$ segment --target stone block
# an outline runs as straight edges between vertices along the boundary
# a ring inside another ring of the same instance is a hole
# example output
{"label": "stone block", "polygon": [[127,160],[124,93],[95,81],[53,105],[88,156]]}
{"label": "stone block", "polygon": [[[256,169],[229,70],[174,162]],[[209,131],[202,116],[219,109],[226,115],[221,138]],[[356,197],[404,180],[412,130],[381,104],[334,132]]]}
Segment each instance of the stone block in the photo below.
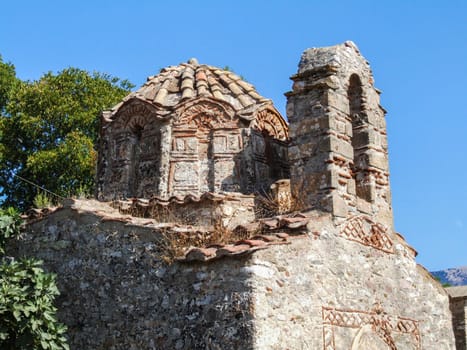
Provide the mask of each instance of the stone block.
{"label": "stone block", "polygon": [[394,226],[393,220],[393,216],[391,208],[386,207],[384,208],[377,208],[373,213],[375,220],[376,221],[386,226],[391,230],[393,230]]}
{"label": "stone block", "polygon": [[326,95],[327,99],[327,102],[328,106],[331,106],[347,114],[349,113],[349,103],[347,95],[344,95],[340,92],[342,91],[328,90]]}
{"label": "stone block", "polygon": [[307,118],[303,118],[298,122],[291,124],[289,128],[290,136],[291,138],[309,134],[315,132],[320,129],[321,125],[320,124],[320,118],[306,117]]}
{"label": "stone block", "polygon": [[356,195],[356,187],[355,180],[353,179],[349,179],[347,183],[347,193],[353,196]]}
{"label": "stone block", "polygon": [[295,114],[295,104],[289,100],[286,105],[286,114],[288,119],[290,120],[291,116],[292,117],[292,119]]}
{"label": "stone block", "polygon": [[320,204],[321,208],[326,211],[330,212],[333,216],[340,217],[344,218],[348,216],[349,209],[345,201],[337,192],[333,192],[326,196],[321,199]]}
{"label": "stone block", "polygon": [[341,134],[346,134],[346,125],[345,121],[336,121],[336,126],[335,130],[339,132]]}
{"label": "stone block", "polygon": [[386,126],[385,118],[384,117],[385,113],[384,112],[380,107],[376,107],[376,109],[367,114],[367,120],[369,124],[377,129],[381,130],[385,130]]}
{"label": "stone block", "polygon": [[329,170],[319,173],[315,173],[307,175],[309,182],[313,185],[309,187],[311,191],[316,193],[317,191],[325,189],[334,189],[338,187],[338,175],[336,170]]}
{"label": "stone block", "polygon": [[369,150],[366,152],[368,156],[368,165],[382,170],[383,171],[388,171],[388,161],[387,156],[385,153],[373,150]]}
{"label": "stone block", "polygon": [[364,199],[357,197],[357,210],[362,213],[364,213],[370,215],[372,214],[373,210],[372,211],[373,207],[372,204]]}
{"label": "stone block", "polygon": [[351,144],[347,141],[338,138],[332,135],[330,135],[322,140],[320,144],[320,150],[333,152],[346,158],[349,160],[353,160],[353,148]]}
{"label": "stone block", "polygon": [[304,158],[308,158],[316,154],[317,148],[317,147],[314,143],[314,142],[309,141],[311,142],[301,142],[290,147],[289,150],[289,160],[299,159]]}
{"label": "stone block", "polygon": [[363,128],[364,127],[360,128],[354,128],[352,132],[352,144],[353,144],[355,148],[360,149],[358,148],[366,147],[371,143],[369,131],[367,127]]}

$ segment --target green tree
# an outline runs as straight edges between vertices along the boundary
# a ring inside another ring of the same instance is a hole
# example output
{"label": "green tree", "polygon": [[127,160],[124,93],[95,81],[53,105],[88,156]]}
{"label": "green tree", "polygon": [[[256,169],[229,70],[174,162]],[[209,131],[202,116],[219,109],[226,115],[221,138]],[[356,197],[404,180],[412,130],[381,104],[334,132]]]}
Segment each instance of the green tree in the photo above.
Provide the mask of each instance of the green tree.
{"label": "green tree", "polygon": [[53,304],[55,297],[59,294],[55,281],[55,276],[44,272],[39,261],[31,259],[17,260],[4,256],[6,240],[19,235],[21,220],[18,214],[11,210],[6,211],[0,210],[0,348],[7,350],[69,350],[65,336],[66,327],[56,320],[56,309]]}
{"label": "green tree", "polygon": [[11,63],[7,63],[3,62],[2,56],[0,54],[0,113],[4,112],[8,99],[9,93],[13,86],[17,83],[18,79],[16,78],[15,67]]}
{"label": "green tree", "polygon": [[99,114],[104,110],[111,107],[124,97],[133,86],[127,81],[104,74],[96,73],[91,74],[86,71],[74,68],[68,68],[56,74],[49,72],[36,81],[21,81],[15,80],[11,83],[11,65],[1,63],[4,71],[9,72],[7,83],[0,88],[0,92],[6,90],[7,101],[0,120],[0,195],[5,196],[3,205],[16,207],[23,210],[31,206],[38,191],[34,186],[20,179],[24,178],[64,197],[85,193],[92,193],[94,186],[94,178],[96,158],[96,151],[95,147],[98,135]]}

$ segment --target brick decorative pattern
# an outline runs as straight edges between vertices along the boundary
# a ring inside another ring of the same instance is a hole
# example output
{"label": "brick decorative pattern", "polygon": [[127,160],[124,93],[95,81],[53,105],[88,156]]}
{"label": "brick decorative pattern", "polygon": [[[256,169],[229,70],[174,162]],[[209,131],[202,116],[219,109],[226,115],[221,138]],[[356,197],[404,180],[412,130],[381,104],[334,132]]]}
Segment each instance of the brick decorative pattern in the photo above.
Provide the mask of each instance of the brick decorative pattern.
{"label": "brick decorative pattern", "polygon": [[322,307],[323,329],[323,350],[336,350],[335,339],[335,331],[337,327],[352,328],[358,329],[366,325],[370,325],[372,329],[388,346],[392,350],[397,350],[393,337],[393,333],[401,333],[411,335],[415,350],[421,350],[421,337],[417,320],[403,317],[388,315],[380,310],[370,311],[348,310],[338,309],[327,307]]}
{"label": "brick decorative pattern", "polygon": [[373,248],[389,253],[394,253],[394,245],[387,233],[387,228],[382,224],[374,222],[372,219],[365,215],[360,215],[349,218],[343,225],[340,234],[348,239]]}

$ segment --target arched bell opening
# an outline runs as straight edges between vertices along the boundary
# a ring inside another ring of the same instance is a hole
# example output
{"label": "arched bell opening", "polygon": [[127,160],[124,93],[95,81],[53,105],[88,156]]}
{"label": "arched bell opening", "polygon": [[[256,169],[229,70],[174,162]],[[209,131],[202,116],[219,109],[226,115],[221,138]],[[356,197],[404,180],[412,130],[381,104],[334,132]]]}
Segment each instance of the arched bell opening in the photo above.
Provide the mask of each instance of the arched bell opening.
{"label": "arched bell opening", "polygon": [[372,200],[372,191],[369,170],[368,158],[369,142],[369,127],[362,97],[363,95],[362,83],[358,75],[354,74],[349,79],[348,95],[349,107],[349,114],[352,125],[352,135],[351,142],[353,150],[353,157],[352,176],[355,182],[356,194],[359,199],[369,202]]}

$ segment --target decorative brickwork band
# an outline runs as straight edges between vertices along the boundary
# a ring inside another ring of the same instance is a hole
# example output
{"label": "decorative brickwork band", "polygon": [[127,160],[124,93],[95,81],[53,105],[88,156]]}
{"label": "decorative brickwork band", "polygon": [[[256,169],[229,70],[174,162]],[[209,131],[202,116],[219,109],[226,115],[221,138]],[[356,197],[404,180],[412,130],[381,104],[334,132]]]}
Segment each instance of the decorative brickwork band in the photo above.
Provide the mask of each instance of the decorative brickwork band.
{"label": "decorative brickwork band", "polygon": [[421,350],[421,339],[418,325],[418,321],[408,318],[387,315],[380,309],[368,312],[367,311],[347,310],[338,309],[327,307],[322,307],[323,329],[323,350],[336,350],[335,337],[335,332],[338,327],[361,329],[366,325],[387,345],[390,350],[397,350],[393,335],[395,333],[409,334],[415,349]]}
{"label": "decorative brickwork band", "polygon": [[255,119],[253,124],[253,128],[266,133],[271,136],[279,140],[284,141],[288,140],[288,127],[284,119],[280,116],[278,112],[271,108],[269,109],[265,109],[260,111],[256,114]]}
{"label": "decorative brickwork band", "polygon": [[394,253],[394,245],[387,233],[387,229],[384,225],[375,222],[366,215],[358,215],[350,218],[344,223],[340,234],[348,239],[359,243],[368,246],[381,250],[388,253]]}

